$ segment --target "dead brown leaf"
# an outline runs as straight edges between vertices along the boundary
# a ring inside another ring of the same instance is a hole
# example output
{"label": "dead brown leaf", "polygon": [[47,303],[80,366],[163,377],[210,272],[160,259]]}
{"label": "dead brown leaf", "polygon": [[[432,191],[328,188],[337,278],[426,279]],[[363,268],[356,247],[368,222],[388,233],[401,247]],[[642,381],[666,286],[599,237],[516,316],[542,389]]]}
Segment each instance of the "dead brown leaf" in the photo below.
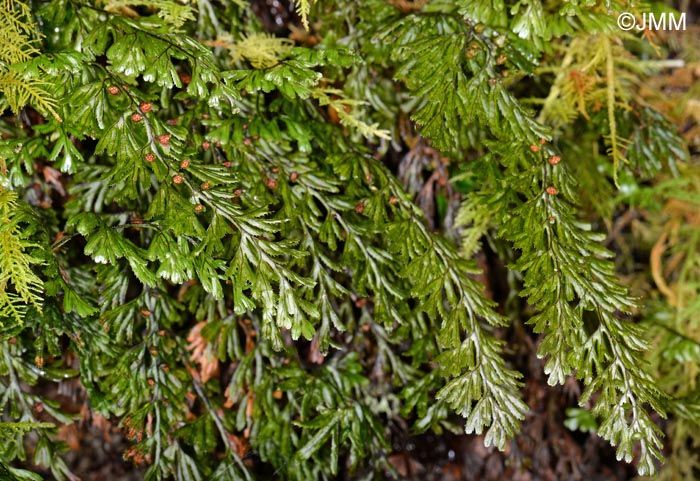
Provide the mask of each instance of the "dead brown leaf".
{"label": "dead brown leaf", "polygon": [[65,424],[60,426],[57,434],[57,438],[62,441],[67,445],[70,450],[74,451],[78,451],[80,448],[80,434],[77,427],[75,423],[70,424]]}
{"label": "dead brown leaf", "polygon": [[49,166],[44,166],[43,171],[43,175],[46,182],[54,187],[58,191],[61,196],[65,196],[66,192],[60,180],[62,173],[59,171]]}
{"label": "dead brown leaf", "polygon": [[188,343],[188,349],[191,353],[190,360],[198,364],[199,368],[198,376],[200,377],[202,384],[219,374],[219,362],[213,345],[205,338],[201,334],[202,329],[206,324],[205,320],[196,324],[191,330],[187,338]]}

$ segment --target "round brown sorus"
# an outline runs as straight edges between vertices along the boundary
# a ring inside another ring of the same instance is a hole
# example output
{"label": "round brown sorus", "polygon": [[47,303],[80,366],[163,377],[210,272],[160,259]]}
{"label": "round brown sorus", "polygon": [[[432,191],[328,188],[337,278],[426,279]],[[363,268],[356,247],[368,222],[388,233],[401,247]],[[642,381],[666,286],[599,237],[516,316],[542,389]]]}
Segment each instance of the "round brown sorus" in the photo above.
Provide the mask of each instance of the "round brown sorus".
{"label": "round brown sorus", "polygon": [[546,143],[546,139],[544,138],[540,138],[539,141],[540,144],[543,145]]}
{"label": "round brown sorus", "polygon": [[143,113],[147,113],[151,111],[152,107],[152,106],[151,102],[144,102],[140,104],[140,108]]}
{"label": "round brown sorus", "polygon": [[148,162],[153,162],[155,159],[155,154],[151,152],[150,152],[146,154],[145,159]]}
{"label": "round brown sorus", "polygon": [[210,142],[206,141],[203,141],[201,145],[204,150],[208,150],[209,149],[211,145]]}
{"label": "round brown sorus", "polygon": [[271,178],[268,177],[265,182],[266,182],[267,187],[271,188],[269,189],[274,189],[277,187],[278,183],[275,179]]}
{"label": "round brown sorus", "polygon": [[157,139],[160,144],[164,146],[168,146],[169,144],[170,138],[172,137],[171,134],[161,134],[163,135],[159,135]]}
{"label": "round brown sorus", "polygon": [[184,180],[182,176],[178,174],[173,177],[173,182],[176,184],[181,184],[183,181]]}
{"label": "round brown sorus", "polygon": [[531,144],[530,149],[533,152],[537,152],[539,151],[539,147],[536,145],[532,145]]}
{"label": "round brown sorus", "polygon": [[200,212],[203,211],[204,208],[202,204],[197,204],[194,208],[194,209],[196,212]]}
{"label": "round brown sorus", "polygon": [[291,181],[295,181],[298,178],[299,174],[295,172],[292,172],[289,177]]}
{"label": "round brown sorus", "polygon": [[143,118],[141,114],[139,113],[135,113],[131,116],[131,120],[135,122],[140,122]]}
{"label": "round brown sorus", "polygon": [[551,186],[549,187],[547,187],[546,192],[550,195],[556,195],[558,192],[556,188]]}
{"label": "round brown sorus", "polygon": [[561,159],[560,156],[554,155],[555,156],[551,156],[548,160],[551,165],[555,165],[559,163]]}
{"label": "round brown sorus", "polygon": [[118,95],[120,92],[119,88],[116,86],[111,86],[107,89],[110,95]]}
{"label": "round brown sorus", "polygon": [[223,166],[227,168],[230,168],[232,164],[230,161],[227,161],[223,163]]}
{"label": "round brown sorus", "polygon": [[358,213],[362,213],[364,211],[365,207],[365,201],[363,200],[357,203],[355,207],[355,211]]}
{"label": "round brown sorus", "polygon": [[205,182],[201,184],[201,188],[202,190],[206,190],[210,189],[211,185],[209,182]]}
{"label": "round brown sorus", "polygon": [[189,167],[190,162],[189,159],[183,159],[181,162],[180,167],[181,169],[185,169]]}

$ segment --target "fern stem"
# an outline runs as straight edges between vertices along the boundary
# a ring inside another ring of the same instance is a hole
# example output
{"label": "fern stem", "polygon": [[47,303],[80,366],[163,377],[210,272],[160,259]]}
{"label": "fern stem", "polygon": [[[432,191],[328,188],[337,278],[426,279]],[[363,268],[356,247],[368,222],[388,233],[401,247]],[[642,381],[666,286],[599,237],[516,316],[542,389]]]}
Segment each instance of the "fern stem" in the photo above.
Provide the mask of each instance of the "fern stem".
{"label": "fern stem", "polygon": [[608,120],[610,132],[610,146],[613,159],[613,177],[615,186],[619,188],[618,177],[618,171],[619,161],[617,137],[617,128],[615,116],[615,76],[614,59],[610,42],[610,38],[606,36],[603,41],[604,52],[606,57],[606,83],[607,81],[606,93],[608,116]]}

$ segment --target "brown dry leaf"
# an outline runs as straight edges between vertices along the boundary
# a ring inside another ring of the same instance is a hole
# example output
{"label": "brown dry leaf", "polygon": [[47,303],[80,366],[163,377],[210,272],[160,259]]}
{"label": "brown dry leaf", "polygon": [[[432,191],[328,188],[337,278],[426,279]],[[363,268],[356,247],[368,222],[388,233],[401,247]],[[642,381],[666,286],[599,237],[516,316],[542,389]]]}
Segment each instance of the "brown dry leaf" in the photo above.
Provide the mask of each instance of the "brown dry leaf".
{"label": "brown dry leaf", "polygon": [[456,463],[450,462],[441,467],[441,481],[459,481],[464,479],[464,475],[462,467]]}
{"label": "brown dry leaf", "polygon": [[61,182],[60,183],[61,172],[49,166],[45,166],[43,169],[43,175],[46,182],[54,187],[58,191],[61,196],[65,196],[66,192]]}
{"label": "brown dry leaf", "polygon": [[696,205],[677,199],[670,199],[664,207],[664,212],[671,218],[664,226],[662,232],[651,249],[650,258],[650,266],[652,277],[660,292],[667,297],[670,306],[677,306],[677,295],[675,287],[668,284],[665,279],[683,262],[683,253],[679,252],[669,259],[665,270],[663,264],[663,257],[667,250],[678,242],[676,234],[681,224],[696,226],[700,225],[700,214]]}
{"label": "brown dry leaf", "polygon": [[74,451],[78,451],[80,448],[80,434],[77,427],[75,423],[70,424],[65,424],[60,426],[57,434],[57,438],[62,441],[68,446],[70,450]]}
{"label": "brown dry leaf", "polygon": [[408,13],[420,10],[427,4],[429,0],[389,0],[387,3],[397,8],[403,13]]}
{"label": "brown dry leaf", "polygon": [[245,457],[249,450],[249,446],[246,439],[227,432],[226,434],[229,444],[229,445],[240,458],[245,458]]}
{"label": "brown dry leaf", "polygon": [[224,409],[229,409],[233,407],[235,403],[232,398],[230,392],[230,388],[224,392],[225,401],[223,405]]}
{"label": "brown dry leaf", "polygon": [[700,124],[700,99],[691,98],[686,102],[685,112],[694,119],[696,123]]}
{"label": "brown dry leaf", "polygon": [[191,287],[197,284],[197,281],[193,279],[190,280],[182,284],[178,292],[178,297],[177,295],[178,302],[183,302],[185,294],[186,294],[190,287]]}
{"label": "brown dry leaf", "polygon": [[[700,212],[697,208],[697,204],[687,202],[677,199],[671,199],[666,204],[663,210],[673,219],[668,223],[670,224],[676,221],[676,219],[683,219],[688,224],[694,226],[700,226]],[[671,225],[672,229],[677,229],[677,225]]]}
{"label": "brown dry leaf", "polygon": [[425,471],[425,469],[421,463],[416,460],[406,452],[399,453],[388,456],[388,461],[396,470],[402,478],[408,478]]}
{"label": "brown dry leaf", "polygon": [[247,398],[246,411],[246,415],[248,418],[252,418],[253,414],[254,402],[254,396],[255,396],[253,391],[249,391],[248,394]]}
{"label": "brown dry leaf", "polygon": [[318,332],[313,338],[310,345],[308,356],[308,362],[316,364],[323,364],[325,357],[320,351],[319,340]]}
{"label": "brown dry leaf", "polygon": [[201,379],[202,384],[219,374],[219,362],[212,345],[209,341],[200,334],[202,329],[206,324],[205,320],[196,324],[191,330],[187,338],[188,343],[188,349],[191,353],[190,360],[199,365],[199,373],[197,373]]}
{"label": "brown dry leaf", "polygon": [[246,319],[243,326],[245,330],[246,341],[245,342],[245,353],[248,354],[254,349],[256,344],[255,341],[256,333],[255,329],[251,325],[251,321],[248,319]]}
{"label": "brown dry leaf", "polygon": [[287,27],[290,29],[290,33],[289,38],[293,41],[304,46],[308,47],[312,47],[317,44],[318,44],[321,39],[322,38],[317,35],[312,34],[290,23]]}
{"label": "brown dry leaf", "polygon": [[92,421],[92,425],[96,428],[101,431],[103,439],[108,443],[112,443],[112,439],[111,432],[113,427],[111,422],[101,414],[97,412],[92,412],[91,415]]}
{"label": "brown dry leaf", "polygon": [[666,87],[684,89],[690,88],[695,81],[692,69],[688,67],[684,67],[675,69],[668,75],[664,76],[664,82]]}

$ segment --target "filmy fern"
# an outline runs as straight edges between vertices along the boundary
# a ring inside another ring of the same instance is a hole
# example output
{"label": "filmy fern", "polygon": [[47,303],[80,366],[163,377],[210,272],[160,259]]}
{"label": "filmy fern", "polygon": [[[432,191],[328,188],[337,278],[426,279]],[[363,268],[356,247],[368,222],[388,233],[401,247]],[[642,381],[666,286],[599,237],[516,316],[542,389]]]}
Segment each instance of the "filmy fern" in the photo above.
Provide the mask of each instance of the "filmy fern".
{"label": "filmy fern", "polygon": [[[662,414],[662,395],[647,372],[640,370],[646,345],[639,328],[618,318],[618,312],[630,313],[634,305],[615,277],[609,254],[596,245],[603,238],[587,231],[591,228],[579,222],[566,199],[575,201],[574,180],[556,151],[546,146],[549,134],[544,126],[533,121],[504,87],[501,73],[512,62],[506,46],[517,49],[516,28],[511,32],[501,29],[482,37],[480,31],[447,10],[444,16],[399,20],[391,38],[407,50],[397,76],[406,79],[407,85],[424,98],[413,117],[422,127],[422,133],[443,149],[459,150],[469,145],[460,135],[464,120],[477,120],[498,143],[487,142],[491,153],[469,170],[477,175],[477,182],[491,193],[477,198],[483,209],[498,213],[491,222],[498,226],[500,235],[512,242],[520,257],[512,267],[524,273],[524,288],[521,294],[540,311],[528,321],[544,336],[537,354],[548,358],[545,368],[550,384],[559,384],[575,372],[587,387],[580,401],[582,405],[596,392],[602,393],[592,412],[603,420],[598,434],[618,445],[618,459],[632,460],[634,440],[639,440],[641,455],[638,467],[642,474],[654,473],[656,460],[661,458],[661,432],[645,409],[645,405]],[[610,125],[618,160],[620,147],[614,120],[618,85],[611,67],[613,59],[609,49],[602,49],[607,76],[606,100],[612,120]],[[440,64],[441,74],[427,77],[423,73],[431,59],[442,56],[452,60]],[[484,233],[486,225],[482,223],[466,236],[465,252],[474,252],[474,239]],[[433,35],[415,40],[417,28],[434,31]],[[503,174],[498,174],[486,165],[495,162],[502,164]],[[476,217],[473,208],[462,215],[463,222]],[[467,389],[459,401],[467,405],[470,401]],[[452,132],[443,125],[458,127]],[[576,257],[567,252],[576,249]]]}

